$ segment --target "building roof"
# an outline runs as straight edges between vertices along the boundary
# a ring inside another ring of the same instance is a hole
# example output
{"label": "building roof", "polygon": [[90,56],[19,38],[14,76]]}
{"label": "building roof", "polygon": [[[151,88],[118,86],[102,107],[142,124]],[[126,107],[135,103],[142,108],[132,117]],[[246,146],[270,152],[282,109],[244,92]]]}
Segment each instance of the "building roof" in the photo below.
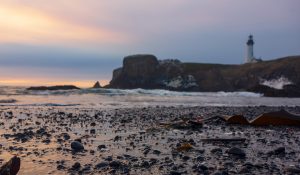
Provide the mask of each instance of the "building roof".
{"label": "building roof", "polygon": [[251,35],[249,35],[249,38],[247,42],[247,45],[254,45],[253,36]]}

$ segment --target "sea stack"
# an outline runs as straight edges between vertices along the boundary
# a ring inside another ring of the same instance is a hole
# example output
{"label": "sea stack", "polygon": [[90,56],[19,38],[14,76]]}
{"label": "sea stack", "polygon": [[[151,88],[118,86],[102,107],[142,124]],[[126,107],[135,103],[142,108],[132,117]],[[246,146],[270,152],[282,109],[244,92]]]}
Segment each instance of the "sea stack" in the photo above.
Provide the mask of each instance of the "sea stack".
{"label": "sea stack", "polygon": [[101,88],[101,86],[99,82],[98,81],[94,84],[93,88]]}

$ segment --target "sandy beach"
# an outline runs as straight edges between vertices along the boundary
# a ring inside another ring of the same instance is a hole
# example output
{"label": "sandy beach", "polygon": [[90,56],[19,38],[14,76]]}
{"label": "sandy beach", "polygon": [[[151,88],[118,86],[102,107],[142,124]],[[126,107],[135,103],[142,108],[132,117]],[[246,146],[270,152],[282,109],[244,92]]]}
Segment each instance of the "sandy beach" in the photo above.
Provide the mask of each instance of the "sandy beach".
{"label": "sandy beach", "polygon": [[[173,127],[172,123],[179,121],[200,118],[207,118],[215,116],[241,114],[250,119],[262,113],[284,109],[295,114],[300,114],[300,107],[268,107],[264,106],[242,107],[171,107],[156,106],[140,108],[104,109],[74,107],[29,107],[15,106],[5,107],[0,108],[0,131],[1,135],[0,140],[1,145],[0,164],[6,163],[14,154],[21,158],[21,168],[19,174],[25,175],[36,174],[51,174],[55,175],[64,174],[170,174],[174,175],[179,174],[288,174],[299,173],[300,149],[299,144],[300,128],[288,126],[269,126],[259,127],[228,124],[217,119],[210,120],[201,127],[192,128],[184,127]],[[203,140],[208,138],[213,139],[219,138],[224,139],[240,138],[241,141],[224,142]]]}

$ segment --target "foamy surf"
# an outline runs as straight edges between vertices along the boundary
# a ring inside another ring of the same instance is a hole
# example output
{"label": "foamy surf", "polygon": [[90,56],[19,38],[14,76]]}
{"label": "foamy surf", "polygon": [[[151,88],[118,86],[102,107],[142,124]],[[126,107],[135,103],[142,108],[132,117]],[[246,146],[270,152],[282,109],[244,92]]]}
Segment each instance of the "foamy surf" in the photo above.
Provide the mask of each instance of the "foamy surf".
{"label": "foamy surf", "polygon": [[249,92],[181,92],[156,89],[152,90],[142,89],[107,89],[103,88],[97,89],[62,90],[48,91],[30,91],[23,87],[0,87],[0,99],[4,100],[0,104],[2,106],[45,106],[49,107],[54,106],[62,106],[75,107],[77,106],[91,108],[112,108],[156,106],[261,106],[259,105],[268,106],[295,106],[300,105],[300,98],[273,98],[265,97],[261,94]]}
{"label": "foamy surf", "polygon": [[216,92],[182,92],[165,90],[157,89],[152,90],[144,89],[107,89],[101,88],[99,89],[91,89],[69,90],[62,90],[48,91],[50,90],[42,91],[38,91],[20,90],[15,93],[19,93],[19,95],[74,95],[79,94],[77,95],[88,94],[97,94],[111,96],[137,95],[146,96],[199,96],[199,97],[203,96],[222,97],[222,96],[227,97],[260,97],[264,96],[261,94],[250,92],[222,92],[224,91]]}

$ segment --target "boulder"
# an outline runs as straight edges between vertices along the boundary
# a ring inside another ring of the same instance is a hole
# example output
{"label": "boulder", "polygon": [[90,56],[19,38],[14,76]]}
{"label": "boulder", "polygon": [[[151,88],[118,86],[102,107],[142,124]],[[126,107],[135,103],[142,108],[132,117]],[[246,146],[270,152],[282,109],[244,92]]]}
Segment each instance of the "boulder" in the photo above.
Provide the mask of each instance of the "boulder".
{"label": "boulder", "polygon": [[21,161],[19,157],[15,156],[12,158],[0,168],[0,175],[17,175],[20,169]]}
{"label": "boulder", "polygon": [[78,152],[84,150],[84,146],[79,142],[78,141],[74,141],[71,143],[71,147],[73,151]]}

